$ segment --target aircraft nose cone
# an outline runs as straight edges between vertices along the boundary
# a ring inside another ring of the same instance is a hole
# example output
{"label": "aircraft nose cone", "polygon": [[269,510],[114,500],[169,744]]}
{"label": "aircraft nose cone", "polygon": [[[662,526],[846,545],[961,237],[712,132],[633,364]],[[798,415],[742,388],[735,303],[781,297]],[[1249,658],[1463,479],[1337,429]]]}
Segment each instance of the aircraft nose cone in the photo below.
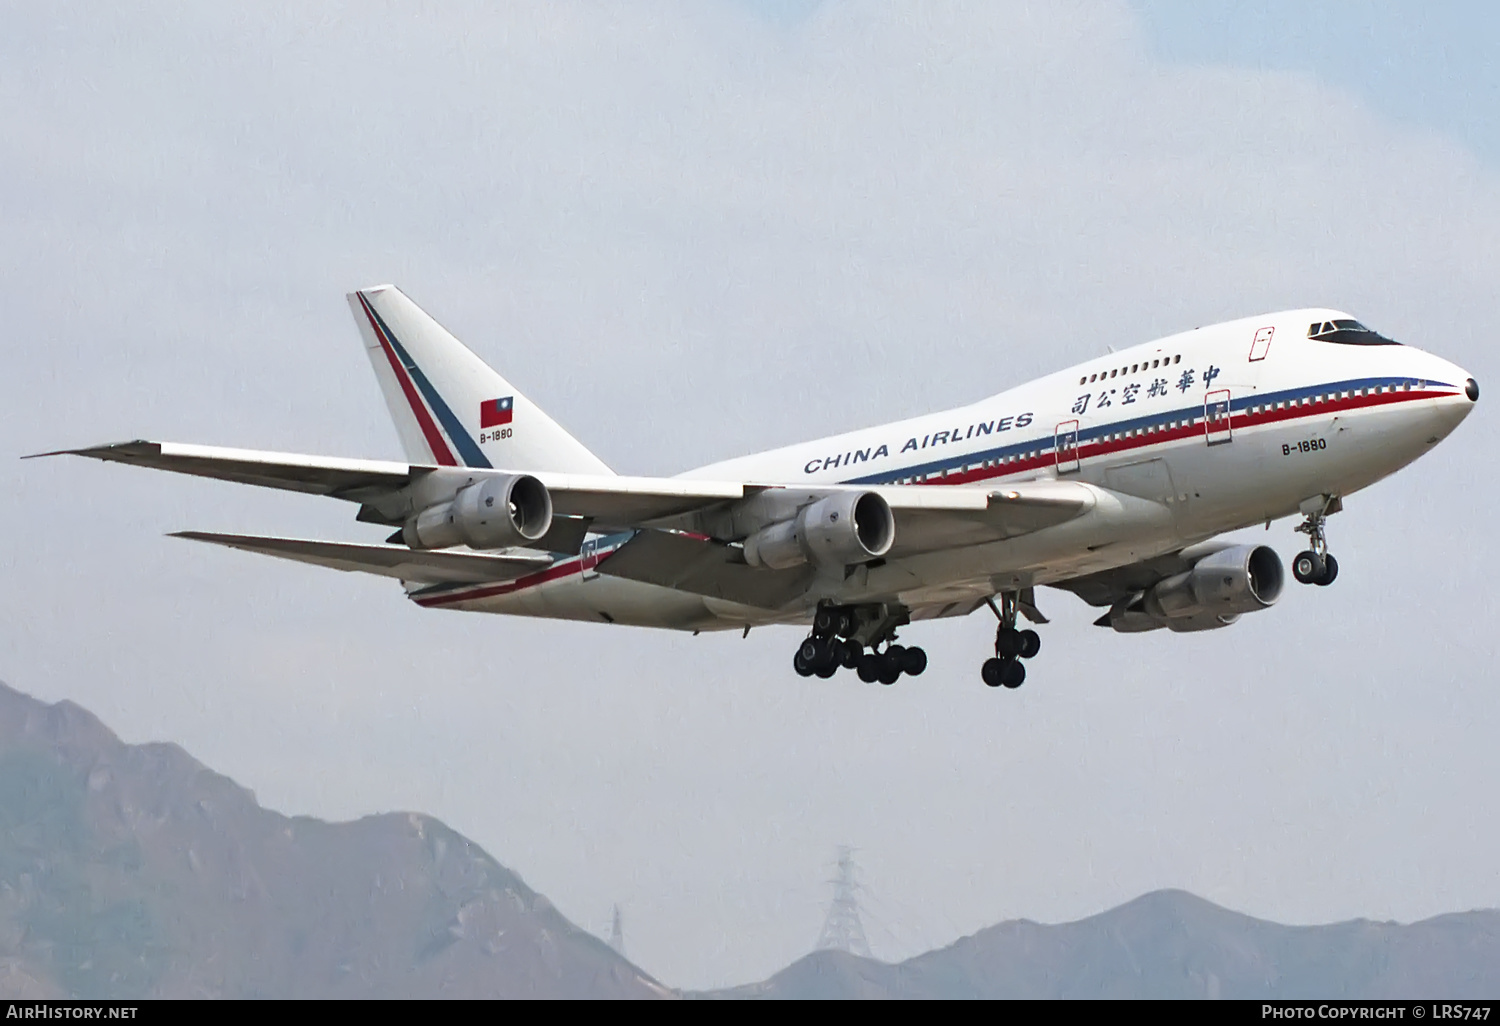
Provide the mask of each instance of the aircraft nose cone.
{"label": "aircraft nose cone", "polygon": [[1473,402],[1477,402],[1479,395],[1479,387],[1476,380],[1471,377],[1467,379],[1465,387],[1465,395]]}

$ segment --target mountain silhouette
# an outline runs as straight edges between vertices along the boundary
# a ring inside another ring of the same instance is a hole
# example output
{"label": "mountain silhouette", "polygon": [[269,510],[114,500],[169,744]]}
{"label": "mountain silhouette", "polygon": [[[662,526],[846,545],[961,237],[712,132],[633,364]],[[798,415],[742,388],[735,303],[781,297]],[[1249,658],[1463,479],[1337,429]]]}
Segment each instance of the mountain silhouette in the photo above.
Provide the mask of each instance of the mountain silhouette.
{"label": "mountain silhouette", "polygon": [[260,807],[251,792],[209,770],[174,744],[125,745],[89,712],[66,700],[50,706],[0,684],[0,998],[184,998],[665,997],[672,993],[573,923],[468,839],[428,816],[395,812],[340,824],[283,815]]}
{"label": "mountain silhouette", "polygon": [[762,983],[693,995],[698,997],[784,999],[885,998],[1045,998],[1406,999],[1492,999],[1500,994],[1500,911],[1491,910],[1445,915],[1408,925],[1360,920],[1320,926],[1285,926],[1249,917],[1179,890],[1162,890],[1077,922],[1049,926],[1021,919],[986,928],[947,947],[893,965],[836,951],[822,951],[806,956]]}

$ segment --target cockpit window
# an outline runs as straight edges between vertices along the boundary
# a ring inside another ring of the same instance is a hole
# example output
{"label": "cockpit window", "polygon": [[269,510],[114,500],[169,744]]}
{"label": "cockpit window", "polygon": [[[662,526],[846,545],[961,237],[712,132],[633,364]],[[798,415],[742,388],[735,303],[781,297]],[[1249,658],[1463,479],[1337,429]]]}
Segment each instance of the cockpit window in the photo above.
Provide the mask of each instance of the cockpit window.
{"label": "cockpit window", "polygon": [[1383,336],[1352,319],[1340,319],[1310,324],[1308,331],[1308,337],[1315,340],[1342,344],[1365,345],[1399,345],[1395,341]]}

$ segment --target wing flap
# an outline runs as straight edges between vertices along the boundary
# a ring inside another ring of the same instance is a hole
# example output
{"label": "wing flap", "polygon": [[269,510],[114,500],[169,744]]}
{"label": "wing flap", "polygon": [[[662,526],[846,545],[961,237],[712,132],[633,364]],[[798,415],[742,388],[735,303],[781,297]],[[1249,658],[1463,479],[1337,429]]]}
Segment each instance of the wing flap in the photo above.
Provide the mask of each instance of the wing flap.
{"label": "wing flap", "polygon": [[290,538],[253,536],[187,531],[170,535],[348,572],[361,572],[426,584],[473,584],[509,581],[549,565],[552,560],[544,555],[505,555],[445,550],[435,551],[415,551],[398,546],[343,543]]}

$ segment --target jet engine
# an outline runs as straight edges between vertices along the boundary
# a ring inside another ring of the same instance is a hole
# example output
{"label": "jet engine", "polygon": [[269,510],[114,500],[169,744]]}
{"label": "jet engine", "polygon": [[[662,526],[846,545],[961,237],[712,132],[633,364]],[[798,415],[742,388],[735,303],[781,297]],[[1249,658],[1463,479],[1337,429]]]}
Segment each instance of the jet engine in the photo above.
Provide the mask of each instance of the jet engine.
{"label": "jet engine", "polygon": [[782,569],[808,563],[827,569],[839,569],[883,556],[892,546],[895,534],[894,515],[885,499],[873,492],[839,492],[805,506],[792,518],[763,528],[744,540],[745,561],[755,567]]}
{"label": "jet engine", "polygon": [[1191,569],[1160,581],[1150,589],[1118,603],[1098,622],[1126,634],[1165,627],[1181,633],[1214,629],[1234,623],[1242,614],[1269,607],[1279,598],[1285,579],[1283,564],[1275,551],[1265,546],[1234,546],[1211,553],[1198,560]]}
{"label": "jet engine", "polygon": [[526,545],[539,539],[551,528],[553,505],[548,489],[537,479],[525,474],[483,479],[460,490],[452,500],[428,508],[409,520],[402,529],[403,540],[413,549],[439,549],[463,544],[475,549],[493,549]]}

